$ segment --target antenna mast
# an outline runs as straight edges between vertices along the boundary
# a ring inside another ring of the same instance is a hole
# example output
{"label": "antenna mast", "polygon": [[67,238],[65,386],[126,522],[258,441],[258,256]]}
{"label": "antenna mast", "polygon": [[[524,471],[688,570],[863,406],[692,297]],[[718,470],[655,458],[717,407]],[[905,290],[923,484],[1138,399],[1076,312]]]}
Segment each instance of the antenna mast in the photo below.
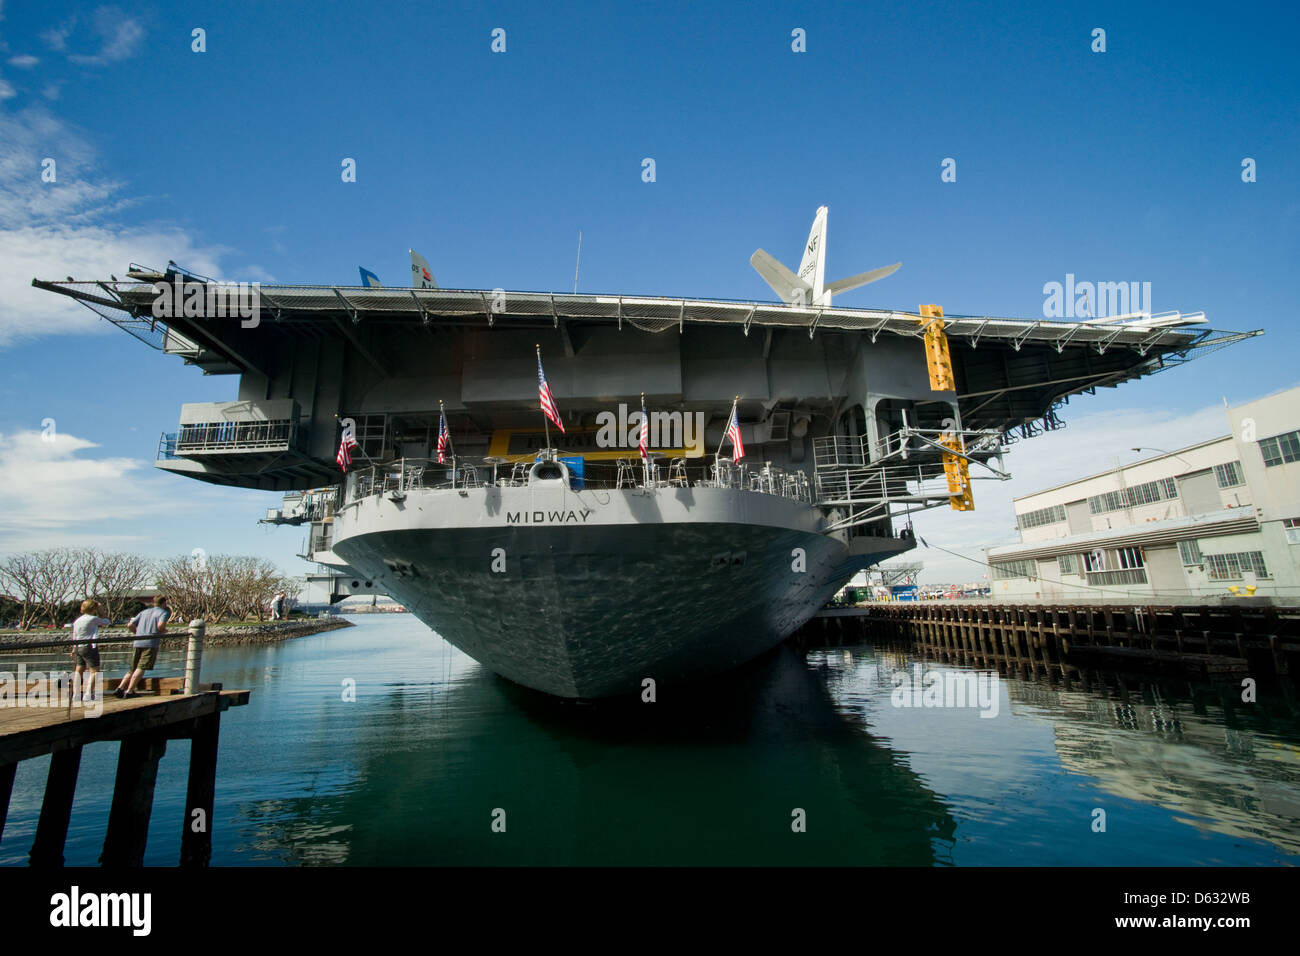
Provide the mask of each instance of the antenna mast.
{"label": "antenna mast", "polygon": [[575,295],[577,293],[581,254],[582,236],[582,232],[580,229],[577,256],[577,261],[575,267],[574,286],[573,290]]}

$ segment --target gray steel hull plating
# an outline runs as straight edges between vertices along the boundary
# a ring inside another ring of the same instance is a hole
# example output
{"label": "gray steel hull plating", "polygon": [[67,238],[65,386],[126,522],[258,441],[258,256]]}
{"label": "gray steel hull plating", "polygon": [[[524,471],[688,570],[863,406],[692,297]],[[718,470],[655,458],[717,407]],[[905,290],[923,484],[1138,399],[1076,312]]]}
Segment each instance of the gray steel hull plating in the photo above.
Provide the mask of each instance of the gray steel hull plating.
{"label": "gray steel hull plating", "polygon": [[[500,675],[526,686],[561,697],[604,697],[638,690],[647,677],[659,683],[702,677],[734,667],[772,648],[809,619],[856,570],[873,562],[873,555],[851,556],[843,539],[819,532],[820,512],[807,505],[772,496],[724,489],[581,492],[495,489],[414,492],[400,504],[377,498],[354,504],[336,519],[334,550],[452,644]],[[901,550],[895,539],[880,539],[880,559]]]}

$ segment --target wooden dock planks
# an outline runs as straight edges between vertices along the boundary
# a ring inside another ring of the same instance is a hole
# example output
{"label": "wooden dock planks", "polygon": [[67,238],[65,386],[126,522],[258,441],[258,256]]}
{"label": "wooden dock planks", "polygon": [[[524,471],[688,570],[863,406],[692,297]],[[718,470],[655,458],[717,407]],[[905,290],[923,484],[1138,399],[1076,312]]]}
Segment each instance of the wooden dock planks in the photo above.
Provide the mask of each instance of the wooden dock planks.
{"label": "wooden dock planks", "polygon": [[139,866],[143,863],[158,763],[171,739],[191,739],[186,811],[181,840],[181,866],[207,866],[211,855],[211,837],[220,717],[229,707],[248,704],[249,690],[225,690],[219,685],[202,685],[194,696],[176,693],[184,683],[180,678],[159,678],[149,684],[158,693],[121,701],[108,692],[102,702],[88,706],[67,700],[67,691],[51,680],[27,682],[26,690],[40,689],[44,698],[21,698],[25,706],[0,706],[0,836],[2,840],[17,763],[49,754],[51,761],[36,835],[29,855],[32,866],[61,867],[83,747],[91,743],[121,741],[101,864],[108,866]]}

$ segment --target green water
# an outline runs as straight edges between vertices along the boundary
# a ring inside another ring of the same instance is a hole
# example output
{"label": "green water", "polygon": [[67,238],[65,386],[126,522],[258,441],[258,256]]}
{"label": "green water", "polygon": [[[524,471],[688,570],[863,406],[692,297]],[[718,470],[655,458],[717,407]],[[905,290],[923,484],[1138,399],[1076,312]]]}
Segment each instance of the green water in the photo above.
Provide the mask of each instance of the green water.
{"label": "green water", "polygon": [[[894,676],[920,661],[908,652],[864,647],[779,652],[684,695],[661,686],[658,702],[572,703],[535,695],[490,674],[405,614],[354,617],[358,626],[269,647],[208,649],[203,678],[253,690],[251,704],[223,717],[212,862],[219,865],[656,864],[1114,865],[1294,864],[1300,856],[1300,733],[1293,707],[1266,693],[1259,704],[1225,708],[1213,689],[1130,683],[1126,695],[1003,677],[996,685],[997,717],[982,717],[976,707],[898,707]],[[102,846],[117,745],[86,748],[67,848],[68,864],[94,865]],[[173,741],[161,763],[146,863],[171,866],[178,856],[189,744]],[[0,864],[23,865],[33,836],[48,761],[21,764],[0,853]],[[165,655],[159,672],[180,672],[179,658]],[[344,701],[347,681],[356,681],[356,702]],[[1094,832],[1096,810],[1105,811],[1105,832]]]}

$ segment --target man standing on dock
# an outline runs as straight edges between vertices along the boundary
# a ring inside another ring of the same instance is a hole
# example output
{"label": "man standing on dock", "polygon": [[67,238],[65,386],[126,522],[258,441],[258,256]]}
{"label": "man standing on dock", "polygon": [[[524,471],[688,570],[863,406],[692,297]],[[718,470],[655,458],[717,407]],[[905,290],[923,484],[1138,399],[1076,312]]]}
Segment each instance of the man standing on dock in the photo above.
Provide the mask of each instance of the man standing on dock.
{"label": "man standing on dock", "polygon": [[134,652],[131,667],[113,694],[119,698],[133,698],[138,696],[135,690],[145,672],[155,666],[161,639],[159,635],[166,634],[166,623],[171,613],[167,606],[168,600],[164,595],[154,597],[154,606],[143,610],[129,621],[128,628],[137,638],[133,643]]}

